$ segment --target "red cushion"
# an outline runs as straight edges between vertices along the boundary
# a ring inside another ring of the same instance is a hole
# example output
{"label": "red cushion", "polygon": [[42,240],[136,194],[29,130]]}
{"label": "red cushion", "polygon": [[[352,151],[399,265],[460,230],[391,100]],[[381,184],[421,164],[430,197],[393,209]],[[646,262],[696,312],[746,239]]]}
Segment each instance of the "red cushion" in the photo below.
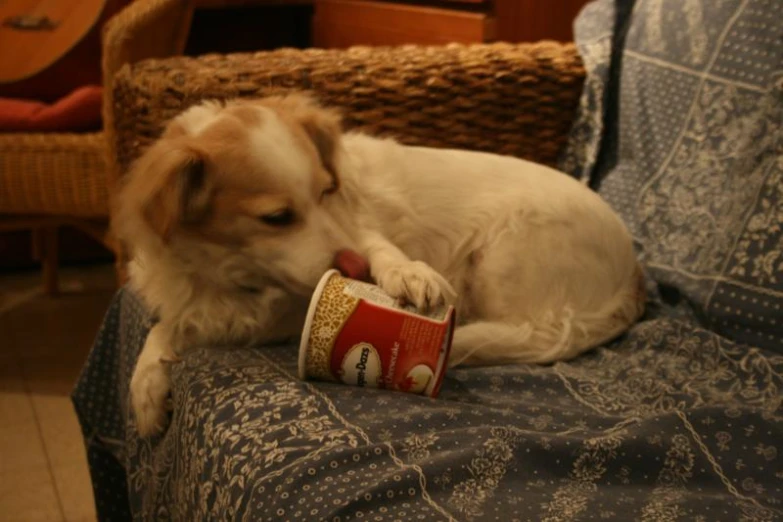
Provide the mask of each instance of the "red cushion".
{"label": "red cushion", "polygon": [[0,132],[73,132],[97,130],[101,127],[102,87],[97,85],[89,85],[75,89],[69,94],[51,104],[27,100],[8,98],[0,98]]}

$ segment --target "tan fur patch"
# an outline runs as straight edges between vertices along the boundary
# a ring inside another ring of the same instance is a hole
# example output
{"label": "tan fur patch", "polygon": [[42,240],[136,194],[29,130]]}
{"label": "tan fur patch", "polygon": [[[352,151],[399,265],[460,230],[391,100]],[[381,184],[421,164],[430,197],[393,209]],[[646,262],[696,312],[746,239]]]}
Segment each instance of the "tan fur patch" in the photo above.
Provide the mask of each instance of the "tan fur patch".
{"label": "tan fur patch", "polygon": [[[224,109],[195,136],[188,135],[186,122],[174,121],[168,126],[162,138],[140,158],[120,196],[121,204],[126,210],[136,208],[153,231],[166,241],[175,231],[203,236],[220,243],[237,244],[256,234],[278,235],[297,226],[274,228],[259,222],[261,216],[289,208],[297,214],[296,202],[303,194],[289,193],[290,188],[276,176],[275,167],[260,160],[253,148],[251,133],[263,125],[264,115],[259,106],[274,110],[276,115],[289,130],[299,151],[307,155],[315,179],[309,197],[316,203],[324,192],[334,185],[336,180],[325,167],[336,145],[325,145],[339,140],[339,117],[321,109],[302,96],[251,102],[229,102]],[[317,145],[312,136],[320,136],[322,143]],[[321,125],[322,118],[324,131],[313,130]]]}
{"label": "tan fur patch", "polygon": [[235,117],[248,127],[260,125],[263,121],[261,112],[256,108],[255,104],[244,102],[234,102],[227,105],[223,113]]}

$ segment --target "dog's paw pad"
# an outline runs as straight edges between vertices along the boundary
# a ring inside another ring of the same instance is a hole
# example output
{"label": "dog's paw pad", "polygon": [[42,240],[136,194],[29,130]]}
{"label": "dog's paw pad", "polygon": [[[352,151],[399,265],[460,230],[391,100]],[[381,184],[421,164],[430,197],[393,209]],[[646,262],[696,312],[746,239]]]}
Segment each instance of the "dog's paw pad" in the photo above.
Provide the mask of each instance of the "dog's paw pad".
{"label": "dog's paw pad", "polygon": [[453,291],[447,281],[426,263],[419,261],[409,263],[393,267],[380,274],[377,279],[380,287],[390,295],[415,305],[419,309],[433,308],[441,305],[453,297]]}
{"label": "dog's paw pad", "polygon": [[170,386],[169,376],[166,367],[161,364],[151,364],[135,370],[130,386],[131,400],[136,420],[137,430],[140,436],[146,437],[161,433],[167,424],[168,413],[171,409],[171,403],[168,397]]}

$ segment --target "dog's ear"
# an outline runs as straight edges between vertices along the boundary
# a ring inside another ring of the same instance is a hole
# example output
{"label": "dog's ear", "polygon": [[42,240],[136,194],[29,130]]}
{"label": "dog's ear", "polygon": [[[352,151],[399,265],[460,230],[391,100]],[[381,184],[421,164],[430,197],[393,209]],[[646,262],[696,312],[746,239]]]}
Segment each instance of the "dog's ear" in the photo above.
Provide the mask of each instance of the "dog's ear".
{"label": "dog's ear", "polygon": [[133,201],[150,228],[166,242],[176,227],[194,225],[202,222],[208,218],[212,210],[214,186],[206,170],[205,158],[201,153],[183,144],[172,144],[170,140],[163,140],[150,148],[134,167],[125,195]]}
{"label": "dog's ear", "polygon": [[166,158],[166,166],[163,172],[164,182],[159,192],[148,203],[145,209],[145,216],[152,227],[164,240],[168,238],[174,228],[179,225],[189,226],[203,222],[210,215],[214,187],[207,175],[204,157],[192,150],[182,148],[174,151]]}

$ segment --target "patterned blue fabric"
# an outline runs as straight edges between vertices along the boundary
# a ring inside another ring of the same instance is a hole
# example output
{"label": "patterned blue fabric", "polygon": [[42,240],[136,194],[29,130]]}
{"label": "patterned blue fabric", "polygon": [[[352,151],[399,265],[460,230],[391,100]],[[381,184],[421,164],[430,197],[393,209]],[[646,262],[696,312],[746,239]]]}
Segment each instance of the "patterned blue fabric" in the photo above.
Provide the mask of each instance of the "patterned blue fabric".
{"label": "patterned blue fabric", "polygon": [[563,166],[600,190],[629,223],[649,269],[650,302],[645,318],[618,341],[572,361],[548,366],[510,366],[449,371],[439,399],[296,380],[296,346],[278,346],[228,351],[218,347],[193,351],[172,368],[174,412],[167,432],[154,440],[138,439],[128,407],[128,386],[133,365],[153,322],[135,295],[122,289],[112,304],[73,397],[85,435],[100,520],[499,520],[618,520],[783,520],[783,417],[780,294],[780,72],[781,1],[761,0],[639,0],[635,3],[598,0],[582,12],[575,29],[588,72],[583,103]]}
{"label": "patterned blue fabric", "polygon": [[216,348],[191,352],[173,368],[173,396],[176,407],[167,433],[154,440],[139,440],[127,411],[127,391],[132,365],[152,322],[135,295],[123,290],[116,297],[73,397],[87,440],[100,520],[499,520],[751,520],[780,519],[783,479],[781,468],[783,356],[741,346],[672,316],[665,307],[652,306],[649,318],[635,327],[621,342],[573,361],[549,366],[516,366],[450,371],[438,399],[324,383],[306,383],[296,380],[296,346],[283,346],[225,351]]}
{"label": "patterned blue fabric", "polygon": [[599,0],[587,6],[576,23],[577,42],[589,73],[582,105],[562,167],[595,186],[631,227],[650,275],[693,308],[702,325],[737,341],[778,351],[783,349],[783,3],[779,0],[643,0],[620,2]]}

